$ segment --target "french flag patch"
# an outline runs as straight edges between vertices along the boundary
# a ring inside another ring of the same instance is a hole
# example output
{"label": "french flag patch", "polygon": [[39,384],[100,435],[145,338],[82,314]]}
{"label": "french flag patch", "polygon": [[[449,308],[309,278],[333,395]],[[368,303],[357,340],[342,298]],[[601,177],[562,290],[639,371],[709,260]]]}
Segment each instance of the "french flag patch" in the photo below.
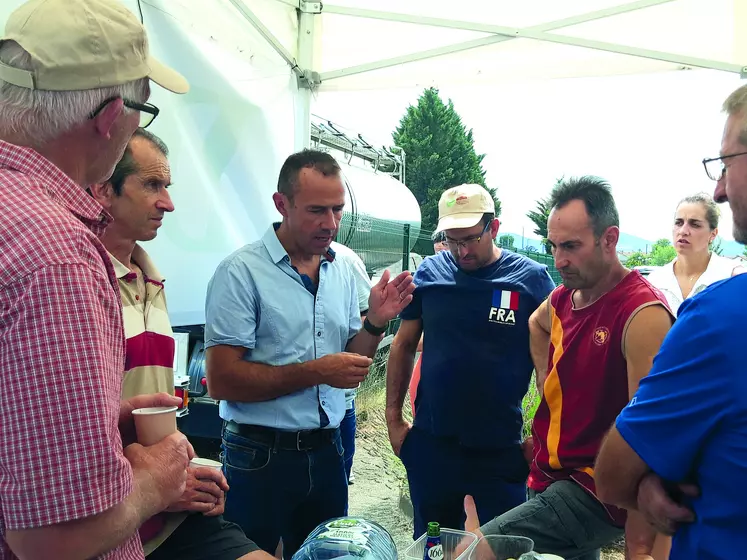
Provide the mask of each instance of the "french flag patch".
{"label": "french flag patch", "polygon": [[494,290],[492,305],[496,308],[506,309],[516,311],[519,307],[519,292],[502,290]]}

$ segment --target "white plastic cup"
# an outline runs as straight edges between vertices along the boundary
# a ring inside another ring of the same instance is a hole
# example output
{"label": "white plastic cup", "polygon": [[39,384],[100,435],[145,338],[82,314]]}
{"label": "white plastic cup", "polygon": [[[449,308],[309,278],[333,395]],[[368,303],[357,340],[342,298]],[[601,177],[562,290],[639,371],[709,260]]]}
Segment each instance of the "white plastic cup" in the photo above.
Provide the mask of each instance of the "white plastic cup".
{"label": "white plastic cup", "polygon": [[194,468],[203,467],[213,468],[218,470],[222,470],[222,463],[214,460],[198,457],[194,457],[190,462],[190,467]]}
{"label": "white plastic cup", "polygon": [[177,406],[171,407],[153,407],[137,409],[132,412],[134,420],[138,443],[144,446],[154,445],[170,435],[177,431],[176,418]]}

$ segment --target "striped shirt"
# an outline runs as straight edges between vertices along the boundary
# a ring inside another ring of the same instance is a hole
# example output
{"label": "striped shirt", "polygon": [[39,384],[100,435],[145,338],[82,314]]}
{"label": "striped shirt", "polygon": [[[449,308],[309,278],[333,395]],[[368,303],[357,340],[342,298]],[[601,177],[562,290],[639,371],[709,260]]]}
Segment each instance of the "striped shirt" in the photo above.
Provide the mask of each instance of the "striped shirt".
{"label": "striped shirt", "polygon": [[174,375],[173,371],[175,343],[167,309],[163,278],[147,254],[139,245],[135,245],[132,256],[137,272],[132,270],[110,255],[119,284],[122,304],[125,333],[127,339],[125,369],[122,398],[126,399],[138,395],[161,392],[174,393]]}
{"label": "striped shirt", "polygon": [[[164,279],[142,247],[135,245],[131,258],[134,270],[127,267],[110,254],[115,273],[118,279],[122,305],[126,344],[125,370],[122,388],[122,399],[161,392],[174,393],[174,375],[173,371],[175,344],[167,311],[164,283]],[[186,513],[170,513],[164,512],[149,519],[138,530],[147,556],[166,540],[186,517]]]}
{"label": "striped shirt", "polygon": [[[596,496],[593,467],[603,439],[618,415],[629,402],[628,378],[624,344],[627,328],[637,312],[650,305],[666,305],[665,297],[636,271],[629,273],[610,291],[588,306],[576,309],[572,300],[573,291],[560,285],[550,296],[551,341],[548,374],[543,389],[543,396],[533,421],[534,457],[527,484],[534,491],[543,492],[555,481],[571,479]],[[625,525],[625,511],[611,505],[604,505],[611,519],[617,526]]]}

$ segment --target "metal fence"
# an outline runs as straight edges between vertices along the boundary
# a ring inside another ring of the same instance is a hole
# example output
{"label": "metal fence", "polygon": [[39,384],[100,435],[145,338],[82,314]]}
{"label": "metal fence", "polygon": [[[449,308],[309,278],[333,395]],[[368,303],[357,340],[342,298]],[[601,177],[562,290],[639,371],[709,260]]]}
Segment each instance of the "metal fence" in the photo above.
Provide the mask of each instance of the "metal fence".
{"label": "metal fence", "polygon": [[[434,254],[433,245],[431,238],[433,232],[397,222],[373,218],[354,217],[349,214],[344,214],[338,241],[349,247],[361,256],[371,276],[380,275],[385,267],[395,274],[405,270],[415,271],[424,257]],[[501,247],[523,255],[541,264],[546,265],[551,276],[557,285],[563,281],[555,269],[552,255],[519,248],[502,242]],[[365,224],[360,220],[366,219]]]}
{"label": "metal fence", "polygon": [[[413,229],[410,224],[370,218],[364,226],[350,222],[355,218],[349,215],[344,215],[340,235],[338,241],[348,246],[361,256],[371,277],[382,273],[385,267],[395,274],[405,270],[415,271],[425,256],[434,255],[431,230]],[[501,247],[523,255],[534,261],[547,266],[549,273],[557,286],[563,281],[554,266],[553,257],[549,254],[519,249],[509,244],[500,244]],[[386,335],[395,334],[400,320],[395,319],[390,324]]]}
{"label": "metal fence", "polygon": [[[563,281],[554,266],[554,260],[552,255],[535,251],[530,251],[516,248],[515,246],[504,243],[499,243],[500,247],[525,256],[535,261],[548,267],[548,271],[554,282],[558,285]],[[423,256],[426,256],[434,254],[431,238],[432,232],[424,230],[421,231],[413,251]]]}
{"label": "metal fence", "polygon": [[556,285],[560,285],[562,283],[562,279],[554,265],[554,260],[552,255],[536,252],[521,250],[522,249],[508,248],[516,252],[523,255],[539,263],[546,265],[549,273]]}

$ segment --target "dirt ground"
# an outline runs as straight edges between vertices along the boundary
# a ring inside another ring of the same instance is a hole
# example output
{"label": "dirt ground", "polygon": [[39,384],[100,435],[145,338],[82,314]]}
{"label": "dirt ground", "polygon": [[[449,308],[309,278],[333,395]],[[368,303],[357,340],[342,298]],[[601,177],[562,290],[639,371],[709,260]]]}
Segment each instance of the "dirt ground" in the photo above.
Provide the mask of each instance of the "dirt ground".
{"label": "dirt ground", "polygon": [[[353,469],[355,479],[349,490],[350,501],[349,510],[350,515],[356,515],[379,523],[390,533],[397,547],[400,559],[405,560],[404,552],[411,543],[413,530],[412,519],[406,512],[411,510],[408,499],[403,494],[401,486],[404,482],[402,478],[403,472],[388,447],[382,449],[384,442],[368,422],[363,425],[356,440],[356,451]],[[602,553],[602,560],[624,560],[624,553],[610,551]]]}
{"label": "dirt ground", "polygon": [[401,494],[399,478],[391,470],[391,466],[379,455],[369,452],[367,442],[358,438],[353,470],[355,477],[354,482],[349,488],[349,514],[359,516],[374,521],[382,525],[392,537],[396,545],[401,558],[404,558],[404,551],[413,542],[412,537],[413,528],[412,519],[400,510],[400,498]]}

